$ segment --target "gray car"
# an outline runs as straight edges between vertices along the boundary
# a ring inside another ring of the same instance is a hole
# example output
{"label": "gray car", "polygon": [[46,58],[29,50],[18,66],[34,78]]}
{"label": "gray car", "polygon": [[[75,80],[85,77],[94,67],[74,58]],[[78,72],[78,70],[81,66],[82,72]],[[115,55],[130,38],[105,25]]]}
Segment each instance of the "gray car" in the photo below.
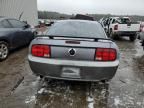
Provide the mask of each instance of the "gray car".
{"label": "gray car", "polygon": [[67,80],[90,81],[107,81],[111,79],[112,79],[116,72],[119,64],[119,53],[117,45],[112,41],[108,39],[102,27],[99,23],[95,21],[75,20],[63,20],[55,23],[48,31],[45,36],[38,37],[31,42],[29,49],[29,53],[28,58],[30,66],[34,74],[48,78],[61,79]]}
{"label": "gray car", "polygon": [[34,32],[31,27],[27,24],[16,19],[8,18],[4,17],[0,17],[0,61],[4,60],[8,57],[10,50],[18,48],[23,46],[29,44],[34,37]]}

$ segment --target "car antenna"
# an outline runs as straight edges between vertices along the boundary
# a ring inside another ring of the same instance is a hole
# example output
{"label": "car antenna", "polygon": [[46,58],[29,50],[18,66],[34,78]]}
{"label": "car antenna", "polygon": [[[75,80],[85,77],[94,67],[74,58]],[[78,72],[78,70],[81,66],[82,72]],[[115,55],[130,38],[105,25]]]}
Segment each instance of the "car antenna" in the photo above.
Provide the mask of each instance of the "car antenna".
{"label": "car antenna", "polygon": [[21,18],[24,12],[22,12],[19,17],[19,20],[21,20]]}

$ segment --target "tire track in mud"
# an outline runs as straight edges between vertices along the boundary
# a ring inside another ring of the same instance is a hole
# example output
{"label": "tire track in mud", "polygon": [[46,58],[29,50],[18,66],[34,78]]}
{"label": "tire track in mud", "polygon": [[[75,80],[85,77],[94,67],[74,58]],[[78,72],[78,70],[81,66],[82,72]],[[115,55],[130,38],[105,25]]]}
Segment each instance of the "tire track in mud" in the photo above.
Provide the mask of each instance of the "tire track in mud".
{"label": "tire track in mud", "polygon": [[17,81],[16,86],[15,84],[11,91],[13,92],[22,82],[24,79],[24,77],[23,77]]}
{"label": "tire track in mud", "polygon": [[87,97],[88,107],[86,108],[107,108],[108,102],[108,97],[109,91],[108,93],[109,85],[108,83],[103,83],[101,82],[97,83],[93,82],[89,84],[87,88]]}
{"label": "tire track in mud", "polygon": [[46,84],[44,83],[42,87],[39,90],[37,96],[37,103],[35,108],[44,107],[44,106],[56,108],[58,107],[61,108],[61,107],[64,108],[87,108],[86,97],[85,93],[86,91],[86,87],[85,83],[76,82],[62,81],[50,80],[52,81],[50,81]]}

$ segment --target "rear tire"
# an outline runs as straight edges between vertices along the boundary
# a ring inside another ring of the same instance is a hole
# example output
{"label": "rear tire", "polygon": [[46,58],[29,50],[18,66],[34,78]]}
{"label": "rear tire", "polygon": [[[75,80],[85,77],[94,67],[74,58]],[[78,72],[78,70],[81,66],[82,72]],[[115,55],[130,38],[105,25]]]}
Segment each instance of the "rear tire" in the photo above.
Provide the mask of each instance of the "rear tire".
{"label": "rear tire", "polygon": [[2,61],[6,59],[7,59],[7,58],[9,54],[9,50],[8,43],[4,42],[5,41],[0,41],[0,61]]}
{"label": "rear tire", "polygon": [[137,34],[133,35],[129,37],[131,42],[134,42],[135,41],[137,36],[135,35]]}

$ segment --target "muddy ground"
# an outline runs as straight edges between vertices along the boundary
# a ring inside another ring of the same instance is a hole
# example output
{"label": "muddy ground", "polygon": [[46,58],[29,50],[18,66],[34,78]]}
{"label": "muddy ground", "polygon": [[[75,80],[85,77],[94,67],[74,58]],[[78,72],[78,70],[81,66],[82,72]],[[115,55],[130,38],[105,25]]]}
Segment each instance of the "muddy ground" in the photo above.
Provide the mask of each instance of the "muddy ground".
{"label": "muddy ground", "polygon": [[120,49],[121,56],[120,65],[118,70],[115,76],[111,81],[106,84],[101,83],[79,82],[64,81],[56,80],[50,80],[50,79],[46,81],[37,77],[33,75],[29,67],[27,59],[28,48],[27,47],[20,49],[17,51],[13,51],[7,60],[3,62],[0,62],[0,108],[144,108],[144,57],[141,57],[144,53],[140,44],[138,40],[134,42],[135,43],[131,42],[126,38],[116,41]]}

